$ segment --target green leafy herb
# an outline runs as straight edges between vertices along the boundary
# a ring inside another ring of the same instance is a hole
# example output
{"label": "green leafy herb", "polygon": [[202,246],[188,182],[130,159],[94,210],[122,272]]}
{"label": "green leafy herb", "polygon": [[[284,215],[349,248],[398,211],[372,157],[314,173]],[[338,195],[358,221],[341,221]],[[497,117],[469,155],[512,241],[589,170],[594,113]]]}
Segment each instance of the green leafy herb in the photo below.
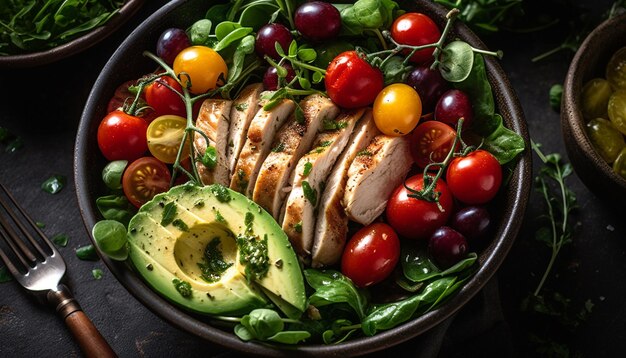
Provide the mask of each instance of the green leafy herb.
{"label": "green leafy herb", "polygon": [[173,220],[172,225],[177,228],[181,231],[185,232],[189,231],[189,228],[187,224],[179,218]]}
{"label": "green leafy herb", "polygon": [[347,127],[349,122],[345,120],[341,120],[337,121],[333,119],[324,119],[322,123],[323,130],[325,131],[329,131],[343,129]]}
{"label": "green leafy herb", "polygon": [[202,273],[201,277],[205,280],[210,283],[216,282],[220,280],[222,275],[227,269],[233,265],[233,263],[228,263],[224,261],[222,251],[220,247],[221,241],[219,237],[215,237],[207,245],[204,251],[203,262],[197,263]]}
{"label": "green leafy herb", "polygon": [[271,151],[276,153],[281,152],[285,149],[285,144],[282,142],[280,142],[276,147],[272,148],[272,150]]}
{"label": "green leafy herb", "polygon": [[36,226],[41,229],[45,228],[46,224],[42,222],[37,221],[36,223],[35,221]]}
{"label": "green leafy herb", "polygon": [[96,251],[95,247],[93,245],[89,244],[90,245],[83,246],[76,249],[76,255],[80,260],[93,261],[97,261],[99,258]]}
{"label": "green leafy herb", "polygon": [[66,247],[68,243],[69,239],[69,237],[65,234],[57,234],[51,238],[51,241],[56,245],[60,247]]}
{"label": "green leafy herb", "polygon": [[112,220],[103,220],[96,223],[92,229],[92,235],[99,249],[109,257],[115,260],[122,261],[128,257],[127,236],[126,227],[120,222]]}
{"label": "green leafy herb", "polygon": [[0,266],[0,283],[8,282],[13,280],[13,277],[5,266]]}
{"label": "green leafy herb", "polygon": [[40,1],[29,0],[31,1],[15,1],[3,2],[0,12],[0,55],[8,55],[35,52],[56,47],[73,39],[105,23],[117,14],[124,1],[113,0],[65,1],[52,0]]}
{"label": "green leafy herb", "polygon": [[313,166],[311,162],[307,162],[304,164],[303,173],[303,177],[307,177],[310,173],[312,169]]}
{"label": "green leafy herb", "polygon": [[549,98],[551,108],[556,111],[560,111],[563,91],[563,86],[560,84],[555,84],[550,88],[549,93]]}
{"label": "green leafy herb", "polygon": [[302,233],[302,221],[300,221],[294,225],[294,231],[296,231],[298,233]]}
{"label": "green leafy herb", "polygon": [[42,190],[46,192],[51,194],[55,194],[62,190],[66,183],[66,179],[65,176],[59,175],[54,175],[48,179],[44,182],[43,182],[41,186]]}
{"label": "green leafy herb", "polygon": [[523,14],[523,0],[458,0],[454,1],[448,0],[435,0],[433,1],[449,8],[456,8],[460,10],[460,19],[469,25],[475,30],[488,33],[498,32],[502,25],[506,25],[512,18]]}
{"label": "green leafy herb", "polygon": [[474,54],[472,47],[464,41],[457,41],[450,42],[450,43],[444,47],[441,53],[440,70],[443,78],[449,82],[462,82],[469,76],[473,68]]}
{"label": "green leafy herb", "polygon": [[211,170],[215,168],[217,164],[217,151],[215,147],[213,146],[207,146],[206,150],[204,154],[201,158],[201,162],[207,169]]}
{"label": "green leafy herb", "polygon": [[419,250],[414,246],[410,246],[408,247],[403,247],[401,258],[401,263],[404,275],[407,279],[413,282],[423,282],[434,278],[448,276],[462,272],[473,266],[477,260],[477,253],[469,253],[466,258],[460,261],[453,266],[447,269],[442,271],[433,263],[429,255],[423,250]]}
{"label": "green leafy herb", "polygon": [[244,111],[248,108],[248,104],[246,103],[240,103],[236,105],[235,106],[236,110],[239,111]]}
{"label": "green leafy herb", "polygon": [[180,279],[175,278],[171,281],[178,292],[179,292],[182,297],[187,298],[191,298],[193,295],[193,290],[190,283],[189,282],[180,280]]}
{"label": "green leafy herb", "polygon": [[270,265],[270,260],[268,256],[268,238],[266,234],[261,240],[256,235],[244,234],[239,234],[236,239],[240,255],[240,262],[245,268],[245,275],[248,281],[252,281],[264,277],[268,272]]}
{"label": "green leafy herb", "polygon": [[212,192],[220,203],[226,203],[231,200],[231,196],[229,190],[229,189],[222,185],[216,184],[214,184],[210,186],[211,193]]}
{"label": "green leafy herb", "polygon": [[177,213],[177,204],[173,201],[164,205],[164,207],[162,212],[162,216],[160,224],[162,226],[166,226],[172,223],[176,217]]}
{"label": "green leafy herb", "polygon": [[310,337],[310,332],[304,331],[298,331],[284,330],[285,326],[285,319],[281,318],[276,311],[269,309],[255,309],[248,314],[242,317],[239,324],[235,327],[234,333],[240,338],[245,341],[254,339],[262,341],[267,341],[286,344],[296,344]]}
{"label": "green leafy herb", "polygon": [[103,271],[100,269],[93,269],[92,272],[92,277],[93,275],[94,279],[99,280],[101,279],[103,275]]}
{"label": "green leafy herb", "polygon": [[102,172],[102,177],[103,181],[108,188],[112,190],[122,190],[122,176],[125,169],[129,161],[123,160],[117,160],[111,162],[106,165]]}
{"label": "green leafy herb", "polygon": [[119,222],[126,226],[137,211],[136,207],[129,202],[125,195],[108,195],[96,199],[96,205],[103,218],[109,220],[114,220]]}
{"label": "green leafy herb", "polygon": [[310,202],[313,207],[316,207],[317,201],[317,191],[311,187],[308,181],[302,181],[302,187],[305,198]]}
{"label": "green leafy herb", "polygon": [[366,148],[362,150],[357,153],[357,156],[370,156],[370,157],[374,154],[371,151]]}
{"label": "green leafy herb", "polygon": [[226,221],[225,219],[219,211],[220,210],[215,210],[215,220],[218,222],[222,223],[226,223]]}
{"label": "green leafy herb", "polygon": [[339,303],[346,303],[352,308],[359,318],[364,318],[368,303],[365,292],[358,288],[346,277],[337,271],[331,270],[322,270],[306,269],[304,273],[305,278],[310,286],[315,289],[315,293],[309,297],[309,303],[314,306],[319,307]]}

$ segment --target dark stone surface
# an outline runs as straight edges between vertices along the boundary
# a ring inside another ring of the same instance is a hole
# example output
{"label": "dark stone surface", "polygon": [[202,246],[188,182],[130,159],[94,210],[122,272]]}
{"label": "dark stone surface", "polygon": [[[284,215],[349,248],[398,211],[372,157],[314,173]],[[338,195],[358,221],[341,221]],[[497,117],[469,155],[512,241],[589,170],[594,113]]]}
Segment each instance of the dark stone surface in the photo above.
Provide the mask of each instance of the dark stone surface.
{"label": "dark stone surface", "polygon": [[[215,345],[198,339],[166,323],[142,306],[120,285],[101,262],[80,261],[74,254],[76,248],[90,243],[76,203],[72,171],[72,157],[76,129],[84,103],[99,71],[120,41],[144,18],[166,1],[148,1],[137,17],[110,38],[79,55],[45,67],[8,71],[0,70],[0,125],[24,139],[24,147],[13,153],[0,152],[0,182],[10,189],[35,220],[47,224],[43,231],[51,236],[62,232],[70,237],[69,244],[60,250],[68,265],[67,282],[85,311],[120,356],[162,356],[193,357],[235,354]],[[578,196],[579,209],[576,216],[576,233],[573,243],[562,251],[548,286],[567,295],[578,308],[588,299],[595,305],[589,318],[565,343],[588,356],[625,355],[626,309],[622,302],[626,289],[626,265],[624,203],[603,202],[592,195],[576,176],[567,181]],[[537,327],[529,327],[519,308],[522,298],[535,288],[548,261],[550,250],[533,239],[544,207],[542,196],[533,193],[516,243],[495,279],[454,318],[415,339],[385,352],[388,356],[510,356],[514,352],[527,353],[527,336]],[[558,44],[563,33],[543,33],[484,39],[491,49],[504,49],[506,55],[502,62],[519,96],[524,109],[532,138],[543,145],[544,153],[559,152],[566,158],[560,131],[559,114],[550,109],[547,94],[551,85],[563,81],[572,54],[564,52],[539,63],[531,63],[529,58]],[[61,321],[46,307],[40,305],[14,281],[0,285],[0,356],[35,357],[80,356],[80,351]],[[40,190],[41,183],[55,173],[68,177],[67,187],[53,196]],[[103,279],[94,280],[92,269],[103,269]],[[539,165],[535,156],[535,174]]]}

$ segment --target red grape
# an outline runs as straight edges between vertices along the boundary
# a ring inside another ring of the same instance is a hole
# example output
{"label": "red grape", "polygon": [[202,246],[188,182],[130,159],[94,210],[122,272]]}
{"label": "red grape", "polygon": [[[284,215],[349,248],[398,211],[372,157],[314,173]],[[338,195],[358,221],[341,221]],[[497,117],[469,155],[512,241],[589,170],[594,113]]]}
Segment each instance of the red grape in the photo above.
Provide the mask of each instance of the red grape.
{"label": "red grape", "polygon": [[174,60],[179,53],[184,49],[192,45],[185,31],[178,28],[169,28],[162,33],[157,42],[157,55],[165,61],[169,65],[173,64]]}
{"label": "red grape", "polygon": [[255,51],[259,57],[263,57],[266,55],[277,61],[281,59],[280,55],[276,52],[275,43],[279,43],[282,48],[286,53],[293,38],[288,28],[281,24],[274,23],[263,26],[257,33],[255,45]]}
{"label": "red grape", "polygon": [[458,119],[462,117],[464,118],[463,127],[468,129],[473,119],[473,114],[471,102],[468,95],[464,92],[456,89],[452,89],[445,92],[439,100],[435,108],[435,119],[456,128]]}
{"label": "red grape", "polygon": [[335,37],[339,34],[341,27],[341,19],[339,11],[332,5],[328,3],[319,1],[311,1],[302,5],[296,10],[294,15],[295,27],[302,35],[305,38],[312,41],[321,41],[330,39]]}
{"label": "red grape", "polygon": [[465,258],[468,250],[468,246],[467,241],[464,236],[455,230],[447,226],[442,226],[433,233],[429,239],[428,250],[435,260],[436,263],[443,269],[449,268],[464,258]]}

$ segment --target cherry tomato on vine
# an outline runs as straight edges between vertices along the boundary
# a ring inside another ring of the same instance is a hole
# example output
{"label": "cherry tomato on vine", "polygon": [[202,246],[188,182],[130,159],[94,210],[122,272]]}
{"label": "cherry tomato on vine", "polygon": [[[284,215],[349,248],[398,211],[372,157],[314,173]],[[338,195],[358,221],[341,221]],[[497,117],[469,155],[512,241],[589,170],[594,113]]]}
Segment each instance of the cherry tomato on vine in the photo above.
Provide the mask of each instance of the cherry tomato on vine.
{"label": "cherry tomato on vine", "polygon": [[185,104],[182,98],[175,92],[168,87],[170,87],[182,94],[182,86],[174,79],[168,76],[162,76],[146,87],[145,92],[146,103],[153,108],[159,115],[170,115],[185,116],[186,114]]}
{"label": "cherry tomato on vine", "polygon": [[116,110],[107,114],[98,127],[97,137],[98,145],[103,155],[110,161],[123,159],[130,161],[134,160],[144,155],[148,148],[146,134],[148,123],[141,118],[130,115],[120,110]]}
{"label": "cherry tomato on vine", "polygon": [[343,253],[341,263],[341,272],[348,277],[359,287],[366,287],[380,282],[390,275],[399,260],[400,254],[400,242],[398,236],[391,226],[384,223],[374,223],[363,228],[356,232],[348,242]]}
{"label": "cherry tomato on vine", "polygon": [[[391,29],[391,36],[397,43],[409,45],[418,46],[430,44],[439,41],[441,34],[440,30],[431,18],[421,13],[416,13],[406,13],[397,18],[393,23]],[[432,55],[434,51],[434,47],[420,50],[415,53],[411,58],[412,62],[420,64],[433,60]]]}
{"label": "cherry tomato on vine", "polygon": [[340,54],[331,61],[327,69],[325,77],[325,85],[329,96],[332,101],[341,107],[348,108],[356,108],[366,106],[372,104],[378,94],[382,89],[384,84],[383,75],[381,71],[373,67],[360,55],[355,51],[347,51]]}
{"label": "cherry tomato on vine", "polygon": [[[452,213],[453,205],[453,199],[448,187],[444,181],[441,179],[436,182],[435,191],[440,193],[439,200],[442,210],[437,205],[437,203],[411,197],[407,196],[411,193],[406,189],[404,185],[400,185],[392,194],[386,208],[386,215],[387,221],[399,235],[412,239],[427,239],[438,228],[445,224]],[[409,178],[405,183],[408,187],[414,190],[421,190],[424,186],[423,174],[420,173]]]}
{"label": "cherry tomato on vine", "polygon": [[137,207],[139,207],[153,198],[156,194],[167,191],[169,188],[171,177],[170,171],[166,165],[157,159],[152,157],[141,157],[130,164],[125,170],[122,179],[122,186],[125,195],[130,202]]}
{"label": "cherry tomato on vine", "polygon": [[[107,106],[107,114],[116,110],[123,110],[124,106],[129,107],[132,103],[136,96],[130,91],[130,87],[136,85],[136,81],[131,80],[126,82],[125,82],[116,88],[114,95],[110,99]],[[147,107],[140,112],[134,114],[137,116],[147,121],[148,123],[158,116],[152,108]],[[139,100],[138,107],[145,107],[145,100],[143,94]]]}
{"label": "cherry tomato on vine", "polygon": [[183,86],[186,86],[190,79],[191,85],[190,92],[196,94],[201,94],[218,87],[224,84],[227,77],[228,71],[227,66],[224,60],[217,52],[210,48],[205,46],[191,46],[181,51],[176,57],[173,64],[173,69],[177,76],[181,79]]}
{"label": "cherry tomato on vine", "polygon": [[494,198],[500,187],[502,179],[502,172],[501,167],[498,161],[492,154],[485,150],[480,149],[470,153],[463,157],[458,157],[452,160],[447,168],[446,181],[453,196],[460,201],[466,204],[483,204],[488,202]]}
{"label": "cherry tomato on vine", "polygon": [[[169,164],[174,163],[180,147],[187,124],[187,120],[182,117],[174,115],[164,115],[157,118],[150,123],[147,130],[147,136],[148,148],[151,154],[162,162]],[[189,150],[188,141],[183,148],[181,159],[186,158],[189,154]]]}
{"label": "cherry tomato on vine", "polygon": [[446,124],[438,121],[426,121],[418,125],[412,133],[410,137],[410,147],[412,156],[416,164],[424,169],[428,164],[438,162],[443,162],[450,151],[454,142],[456,135],[456,131]]}
{"label": "cherry tomato on vine", "polygon": [[413,130],[419,121],[422,113],[422,107],[420,97],[414,88],[406,84],[400,83],[395,83],[384,88],[377,96],[373,105],[373,117],[377,127],[380,131],[387,135],[394,136],[402,136],[407,134]]}

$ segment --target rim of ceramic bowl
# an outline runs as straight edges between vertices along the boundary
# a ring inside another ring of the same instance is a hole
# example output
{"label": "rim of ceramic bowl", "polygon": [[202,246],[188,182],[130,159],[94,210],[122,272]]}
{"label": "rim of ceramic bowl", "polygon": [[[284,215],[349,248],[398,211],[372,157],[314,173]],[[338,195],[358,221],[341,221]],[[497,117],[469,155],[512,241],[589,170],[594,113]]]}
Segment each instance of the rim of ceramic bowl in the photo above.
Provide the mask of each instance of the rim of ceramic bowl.
{"label": "rim of ceramic bowl", "polygon": [[4,56],[0,56],[0,68],[25,68],[38,66],[48,64],[65,58],[83,51],[95,45],[113,33],[134,15],[142,6],[145,0],[128,0],[119,10],[118,14],[112,17],[104,24],[68,42],[47,50],[22,54]]}
{"label": "rim of ceramic bowl", "polygon": [[[626,46],[626,12],[607,20],[594,29],[585,39],[576,53],[571,63],[564,83],[563,108],[563,128],[565,136],[570,135],[575,138],[575,148],[568,146],[567,149],[575,167],[578,162],[574,157],[579,155],[585,158],[588,165],[596,172],[603,172],[616,186],[620,188],[626,197],[626,179],[615,173],[610,165],[600,156],[591,142],[585,129],[585,122],[581,109],[581,94],[584,81],[591,80],[589,76],[593,76],[606,66],[611,55],[620,48]],[[605,42],[599,40],[610,34],[618,40],[608,47]],[[583,180],[592,173],[587,172],[578,173]],[[593,54],[588,68],[583,66],[585,62],[590,60],[589,53]]]}
{"label": "rim of ceramic bowl", "polygon": [[[132,269],[129,264],[113,261],[98,251],[105,264],[123,286],[145,306],[167,322],[187,332],[225,347],[247,353],[276,356],[291,356],[295,353],[320,356],[348,356],[372,352],[401,343],[430,329],[452,315],[473,297],[494,274],[508,253],[520,228],[530,191],[531,161],[528,131],[520,104],[503,70],[495,60],[487,56],[485,60],[489,78],[501,113],[507,127],[521,135],[526,143],[526,150],[520,155],[508,184],[510,189],[501,195],[502,204],[507,214],[502,214],[503,222],[494,234],[494,238],[479,255],[480,269],[453,298],[440,307],[390,330],[381,332],[371,337],[360,337],[337,345],[302,345],[294,347],[283,346],[279,347],[241,340],[231,332],[227,332],[211,325],[197,316],[174,305],[154,291]],[[162,24],[160,19],[190,1],[174,0],[153,14],[127,38],[105,66],[92,90],[83,113],[76,138],[74,172],[79,207],[88,233],[100,216],[95,205],[95,199],[102,184],[88,182],[99,156],[95,142],[96,118],[107,108],[101,99],[111,95],[110,88],[105,89],[104,80],[115,73],[116,67],[122,65],[128,47],[143,34],[140,29],[147,28],[154,37],[157,28],[164,30],[168,24]],[[426,0],[417,0],[412,3],[443,27],[447,10]],[[454,27],[455,33],[475,47],[485,48],[484,44],[464,25],[459,22]]]}

